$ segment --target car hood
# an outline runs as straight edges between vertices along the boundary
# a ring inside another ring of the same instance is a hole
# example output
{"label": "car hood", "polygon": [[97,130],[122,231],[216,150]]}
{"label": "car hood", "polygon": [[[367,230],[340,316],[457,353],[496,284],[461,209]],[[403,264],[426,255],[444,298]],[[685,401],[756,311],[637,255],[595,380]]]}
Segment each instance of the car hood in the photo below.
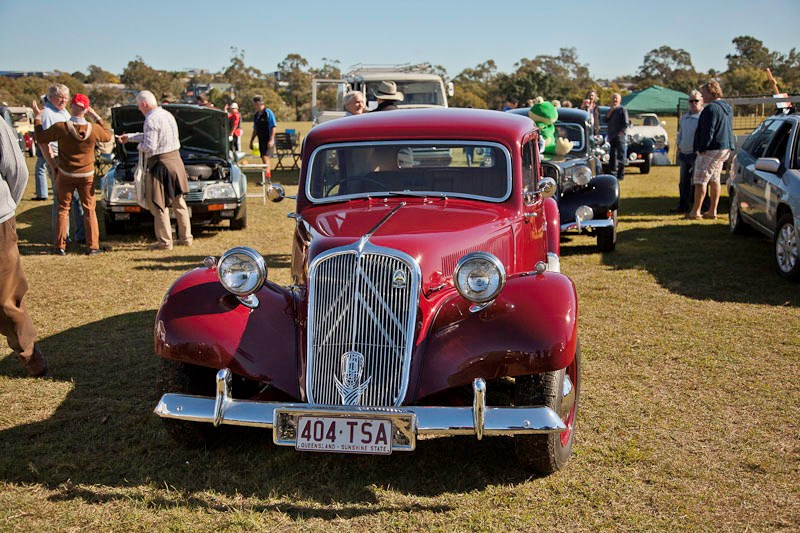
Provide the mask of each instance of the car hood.
{"label": "car hood", "polygon": [[[228,123],[226,113],[220,110],[190,105],[171,104],[161,106],[174,116],[178,125],[180,141],[182,151],[187,150],[227,160],[229,142],[228,137]],[[112,127],[116,135],[127,133],[143,132],[144,117],[137,106],[130,105],[111,108],[112,118]],[[115,149],[117,157],[123,160],[135,160],[138,156],[138,151],[135,143],[128,143],[123,147],[119,144]]]}
{"label": "car hood", "polygon": [[361,206],[350,205],[343,210],[341,204],[332,209],[330,205],[308,209],[301,217],[310,237],[309,261],[328,249],[354,244],[377,226],[369,241],[374,245],[403,251],[417,260],[421,268],[423,290],[426,295],[432,287],[438,287],[452,277],[457,262],[462,256],[475,251],[487,251],[495,254],[510,273],[512,266],[510,262],[513,237],[506,209],[497,204],[481,203],[481,209],[476,209],[475,201],[411,199],[382,222],[400,204],[400,200],[371,206],[367,200],[349,203],[363,202]]}
{"label": "car hood", "polygon": [[631,135],[638,134],[645,138],[654,138],[657,136],[663,136],[666,140],[668,137],[667,132],[663,127],[659,126],[630,126],[627,130],[626,134]]}

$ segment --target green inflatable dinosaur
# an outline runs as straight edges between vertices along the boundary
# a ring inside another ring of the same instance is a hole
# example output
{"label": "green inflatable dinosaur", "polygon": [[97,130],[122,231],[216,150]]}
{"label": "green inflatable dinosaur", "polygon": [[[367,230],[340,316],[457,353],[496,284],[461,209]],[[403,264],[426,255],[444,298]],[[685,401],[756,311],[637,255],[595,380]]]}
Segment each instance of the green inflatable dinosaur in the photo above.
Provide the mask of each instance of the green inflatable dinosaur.
{"label": "green inflatable dinosaur", "polygon": [[542,102],[534,105],[529,111],[529,116],[536,124],[540,132],[541,137],[545,141],[543,153],[547,154],[564,155],[572,149],[573,143],[566,139],[560,137],[556,138],[556,130],[554,124],[558,118],[558,112],[551,102]]}

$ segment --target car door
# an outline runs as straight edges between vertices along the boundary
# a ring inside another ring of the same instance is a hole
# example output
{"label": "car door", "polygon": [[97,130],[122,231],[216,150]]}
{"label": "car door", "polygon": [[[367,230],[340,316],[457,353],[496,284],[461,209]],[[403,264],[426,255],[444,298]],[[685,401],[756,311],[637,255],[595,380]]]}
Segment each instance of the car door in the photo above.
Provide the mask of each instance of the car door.
{"label": "car door", "polygon": [[761,157],[777,159],[782,165],[778,174],[756,169],[754,163],[752,185],[756,201],[754,205],[754,217],[757,223],[774,233],[777,222],[776,217],[777,205],[781,195],[783,181],[782,176],[786,169],[790,167],[788,163],[790,156],[789,152],[791,145],[790,141],[794,130],[792,122],[781,120],[775,120],[776,126],[769,142]]}
{"label": "car door", "polygon": [[775,131],[779,125],[778,121],[771,119],[763,122],[749,137],[737,154],[737,165],[734,179],[738,196],[740,212],[748,218],[754,220],[758,209],[757,203],[764,201],[759,199],[759,194],[754,166],[755,162],[765,151]]}

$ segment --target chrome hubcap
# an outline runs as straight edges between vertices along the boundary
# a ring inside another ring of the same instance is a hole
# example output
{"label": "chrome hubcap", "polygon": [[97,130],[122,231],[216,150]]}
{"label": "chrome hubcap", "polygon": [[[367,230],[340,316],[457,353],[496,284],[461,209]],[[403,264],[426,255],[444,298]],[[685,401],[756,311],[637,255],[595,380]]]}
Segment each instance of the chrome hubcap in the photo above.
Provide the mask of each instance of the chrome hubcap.
{"label": "chrome hubcap", "polygon": [[729,220],[729,224],[731,229],[735,229],[737,224],[738,214],[738,200],[735,194],[730,199]]}
{"label": "chrome hubcap", "polygon": [[790,223],[782,226],[779,231],[776,241],[776,256],[778,267],[784,272],[789,272],[794,268],[797,263],[798,257],[797,240],[794,225]]}

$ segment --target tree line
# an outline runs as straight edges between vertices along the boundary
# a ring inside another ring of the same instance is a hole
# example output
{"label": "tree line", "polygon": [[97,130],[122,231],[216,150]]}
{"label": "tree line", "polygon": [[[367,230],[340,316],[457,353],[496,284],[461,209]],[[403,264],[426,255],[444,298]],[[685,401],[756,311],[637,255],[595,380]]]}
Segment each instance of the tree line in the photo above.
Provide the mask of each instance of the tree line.
{"label": "tree line", "polygon": [[[800,93],[800,53],[794,47],[786,54],[770,50],[759,40],[751,36],[740,36],[732,39],[733,51],[726,55],[727,70],[702,72],[694,68],[689,51],[664,46],[648,51],[635,73],[606,82],[592,77],[588,65],[581,63],[576,48],[561,48],[557,54],[519,59],[511,73],[499,72],[494,60],[489,59],[452,77],[440,66],[428,66],[430,71],[455,84],[455,93],[450,102],[451,106],[499,109],[507,98],[514,97],[521,101],[540,96],[549,99],[568,100],[578,107],[588,90],[596,90],[602,103],[608,102],[613,92],[624,93],[657,85],[689,93],[711,77],[720,80],[727,96],[771,94],[774,89],[766,71],[770,68],[782,92]],[[323,58],[321,67],[315,67],[299,54],[292,53],[279,63],[275,72],[266,73],[246,63],[244,50],[231,48],[231,62],[217,73],[195,75],[188,84],[225,83],[233,87],[232,93],[212,89],[207,95],[212,103],[219,108],[232,101],[249,102],[253,95],[260,94],[279,120],[311,120],[311,82],[312,78],[337,79],[343,75],[338,60]],[[177,101],[187,88],[186,73],[158,70],[151,67],[140,57],[135,57],[118,76],[95,65],[88,66],[87,72],[61,73],[54,77],[0,78],[0,99],[12,105],[30,105],[30,101],[45,93],[50,84],[63,83],[73,92],[87,93],[96,109],[107,114],[110,107],[131,101],[133,95],[140,90],[150,90],[159,98],[162,94]],[[329,106],[335,95],[323,92],[320,98]],[[247,119],[252,112],[249,105],[242,105],[241,110]],[[125,84],[124,90],[110,84]]]}

